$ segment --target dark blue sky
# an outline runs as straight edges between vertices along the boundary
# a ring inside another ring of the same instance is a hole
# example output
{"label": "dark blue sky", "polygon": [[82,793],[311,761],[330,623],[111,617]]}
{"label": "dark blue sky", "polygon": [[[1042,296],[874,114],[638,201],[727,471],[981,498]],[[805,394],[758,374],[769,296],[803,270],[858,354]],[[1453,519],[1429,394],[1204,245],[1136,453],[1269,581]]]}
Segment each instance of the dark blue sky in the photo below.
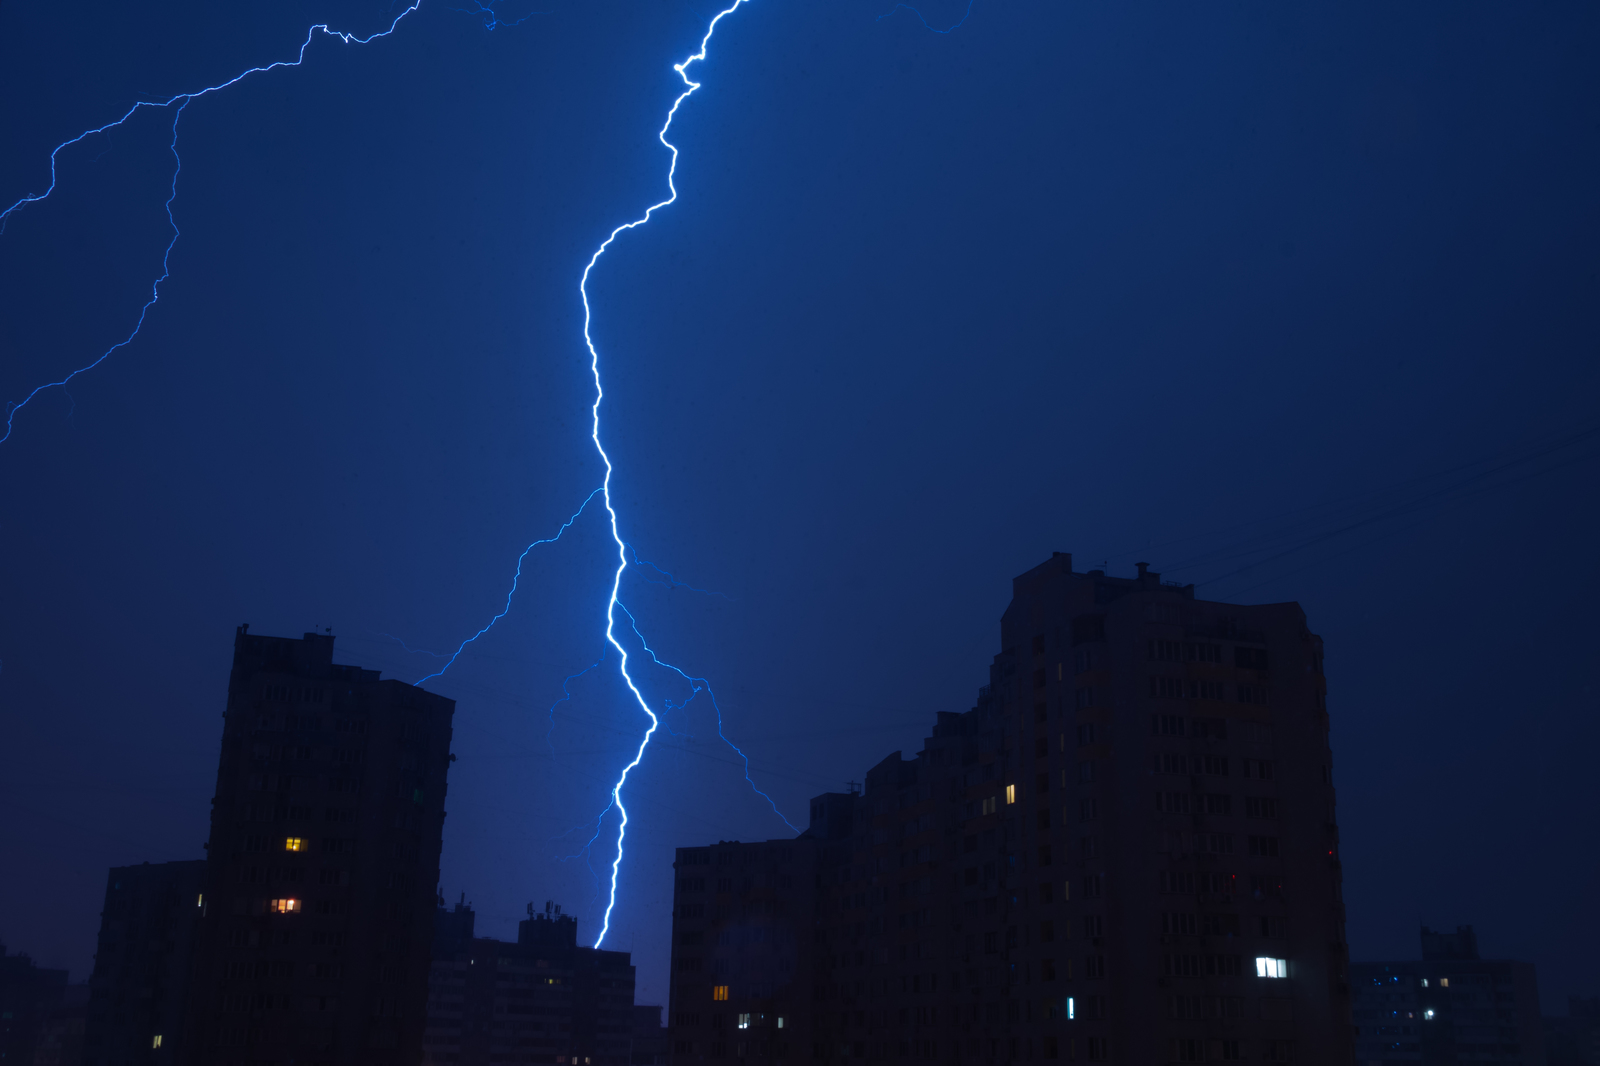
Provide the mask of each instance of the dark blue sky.
{"label": "dark blue sky", "polygon": [[[1138,559],[1216,599],[1301,602],[1326,643],[1353,956],[1414,957],[1417,924],[1475,923],[1486,952],[1536,962],[1547,1006],[1599,992],[1593,780],[1600,569],[1595,557],[1600,317],[1600,11],[1585,5],[977,3],[959,31],[941,36],[888,5],[753,0],[723,24],[678,124],[680,201],[606,257],[591,283],[622,534],[641,555],[714,596],[627,576],[622,595],[660,656],[710,680],[756,780],[791,818],[895,748],[914,752],[937,710],[965,710],[986,673],[1012,576],[1059,549],[1126,574]],[[502,607],[518,552],[554,532],[598,482],[576,280],[598,240],[663,195],[667,155],[653,138],[714,6],[559,1],[512,28],[428,0],[391,37],[362,47],[317,40],[304,67],[261,75],[191,105],[182,117],[173,273],[135,344],[19,412],[0,470],[0,940],[86,976],[107,865],[201,855],[234,625],[284,635],[332,625],[342,658],[413,680],[456,644]],[[598,879],[578,853],[642,724],[607,662],[550,715],[565,678],[599,657],[610,542],[592,511],[559,543],[530,553],[511,614],[431,687],[459,700],[442,891],[474,900],[486,933],[509,936],[527,901],[555,898],[595,929]],[[371,34],[394,14],[377,4],[91,4],[0,6],[0,202],[44,189],[52,146],[127,109],[293,54],[312,22]],[[152,111],[62,154],[58,192],[12,217],[0,241],[0,398],[15,400],[99,353],[131,328],[165,248],[171,112]],[[704,697],[678,712],[632,781],[630,846],[611,945],[636,951],[643,1001],[664,997],[672,847],[787,832],[747,785]],[[653,703],[690,694],[670,673],[646,670]],[[923,8],[935,26],[961,17],[949,0]]]}

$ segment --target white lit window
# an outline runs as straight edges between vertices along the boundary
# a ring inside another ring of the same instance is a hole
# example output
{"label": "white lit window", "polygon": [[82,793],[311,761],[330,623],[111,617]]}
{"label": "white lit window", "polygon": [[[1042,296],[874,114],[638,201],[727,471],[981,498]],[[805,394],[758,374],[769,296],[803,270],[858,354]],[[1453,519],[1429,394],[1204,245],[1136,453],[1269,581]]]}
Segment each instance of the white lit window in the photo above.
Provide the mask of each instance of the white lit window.
{"label": "white lit window", "polygon": [[1421,987],[1428,988],[1428,979],[1421,979]]}
{"label": "white lit window", "polygon": [[1427,1020],[1431,1020],[1435,1017],[1435,1013],[1433,1009],[1428,1009],[1424,1011],[1424,1018]]}
{"label": "white lit window", "polygon": [[738,1017],[737,1027],[741,1029],[746,1029],[750,1028],[750,1014],[746,1013],[740,1013]]}
{"label": "white lit window", "polygon": [[152,1038],[152,1042],[151,1046],[153,1050],[162,1046],[162,1040],[163,1038],[161,1034],[155,1034]]}
{"label": "white lit window", "polygon": [[1066,1017],[1069,1021],[1075,1018],[1075,1001],[1073,997],[1067,997],[1066,1002]]}
{"label": "white lit window", "polygon": [[776,1026],[780,1029],[784,1028],[785,1024],[785,1020],[783,1016],[778,1016],[776,1022]]}
{"label": "white lit window", "polygon": [[1016,803],[1016,787],[1013,783],[1006,786],[1006,801],[1008,805]]}
{"label": "white lit window", "polygon": [[1287,978],[1287,960],[1264,957],[1256,957],[1256,966],[1257,976],[1264,978]]}

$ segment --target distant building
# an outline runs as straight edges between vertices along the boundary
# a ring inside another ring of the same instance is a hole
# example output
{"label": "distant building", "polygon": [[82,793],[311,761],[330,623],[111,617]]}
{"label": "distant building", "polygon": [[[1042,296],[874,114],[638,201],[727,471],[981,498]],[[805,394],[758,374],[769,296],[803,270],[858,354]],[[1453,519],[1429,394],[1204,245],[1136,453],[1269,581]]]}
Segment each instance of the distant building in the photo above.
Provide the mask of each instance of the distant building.
{"label": "distant building", "polygon": [[1546,1017],[1542,1019],[1547,1054],[1548,1066],[1600,1066],[1600,997],[1585,997],[1569,996],[1569,1009],[1567,1017]]}
{"label": "distant building", "polygon": [[1454,933],[1438,933],[1422,927],[1422,961],[1351,963],[1351,979],[1355,990],[1354,1019],[1358,1027],[1356,1058],[1359,1066],[1442,1066],[1460,1063],[1495,1063],[1501,1066],[1545,1066],[1546,1061],[1534,965],[1522,962],[1480,959],[1472,926],[1462,926]]}
{"label": "distant building", "polygon": [[61,1009],[66,999],[68,970],[39,968],[27,954],[8,954],[4,944],[0,944],[0,1063],[32,1063],[49,1018]]}
{"label": "distant building", "polygon": [[358,667],[333,664],[333,637],[309,632],[300,640],[252,635],[238,628],[225,719],[182,1061],[209,1066],[276,1063],[412,1066],[421,1055],[454,701]]}
{"label": "distant building", "polygon": [[108,877],[83,1036],[85,1066],[120,1066],[170,1064],[176,1061],[188,989],[195,930],[199,927],[206,861],[194,860],[111,868]]}
{"label": "distant building", "polygon": [[79,1066],[83,1061],[85,1026],[90,995],[90,985],[84,984],[67,984],[60,1003],[46,1011],[39,1024],[31,1066]]}
{"label": "distant building", "polygon": [[831,793],[813,800],[810,827],[800,840],[678,849],[670,1014],[674,1066],[742,1056],[835,1064],[905,1058],[989,1064],[1041,1059],[1152,1063],[1224,1060],[1348,1064],[1354,1052],[1321,642],[1296,603],[1247,606],[1202,601],[1140,565],[1133,579],[1074,571],[1061,553],[1015,579],[988,685],[967,714],[941,713],[923,749],[908,761],[897,751],[867,773],[864,794]]}
{"label": "distant building", "polygon": [[515,944],[474,936],[474,912],[462,902],[450,910],[438,909],[427,1003],[427,1023],[421,1060],[425,1065],[475,1066],[506,1063],[565,1064],[569,1066],[629,1066],[633,1026],[635,970],[627,953],[578,946],[576,919],[550,904],[520,923]]}
{"label": "distant building", "polygon": [[649,1005],[637,1005],[632,1008],[632,1022],[630,1060],[631,1066],[668,1066],[670,1044],[667,1031],[663,1023],[661,1006]]}

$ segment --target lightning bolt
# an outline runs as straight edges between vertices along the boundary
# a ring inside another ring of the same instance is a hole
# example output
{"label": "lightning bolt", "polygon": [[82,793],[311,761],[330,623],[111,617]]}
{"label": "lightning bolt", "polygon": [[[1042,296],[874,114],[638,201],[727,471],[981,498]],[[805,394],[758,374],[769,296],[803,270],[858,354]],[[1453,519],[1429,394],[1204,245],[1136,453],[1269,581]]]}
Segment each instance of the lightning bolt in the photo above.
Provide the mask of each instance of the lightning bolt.
{"label": "lightning bolt", "polygon": [[[656,212],[674,203],[678,195],[674,180],[680,150],[666,138],[681,105],[702,86],[689,77],[688,68],[705,60],[709,44],[719,23],[748,1],[735,0],[711,19],[698,51],[673,67],[686,87],[673,101],[657,139],[671,152],[667,180],[669,197],[647,208],[640,218],[617,226],[597,248],[582,273],[579,289],[584,311],[583,336],[590,355],[596,392],[592,412],[591,438],[605,469],[601,489],[611,535],[617,550],[617,562],[606,607],[606,639],[619,653],[619,670],[641,711],[647,716],[650,722],[631,761],[625,765],[612,789],[611,798],[619,813],[616,854],[612,862],[609,891],[601,927],[593,945],[597,949],[607,935],[615,901],[629,815],[622,796],[630,772],[638,766],[650,741],[660,724],[630,673],[628,652],[616,636],[616,615],[621,606],[619,602],[621,578],[629,566],[628,549],[619,531],[619,520],[609,492],[614,467],[602,444],[600,410],[604,398],[599,354],[591,333],[592,311],[586,286],[596,265],[621,234],[647,224]],[[653,661],[661,662],[650,652]]]}
{"label": "lightning bolt", "polygon": [[363,38],[348,32],[331,30],[326,23],[311,26],[294,60],[282,60],[251,68],[221,83],[193,92],[176,95],[164,101],[138,101],[121,118],[97,128],[88,130],[58,145],[50,154],[50,183],[43,193],[26,195],[0,212],[0,234],[13,214],[29,205],[47,200],[58,186],[58,157],[62,151],[98,134],[120,127],[142,109],[176,107],[171,148],[176,163],[170,195],[165,205],[173,236],[163,256],[162,272],[153,285],[150,299],[142,306],[133,330],[123,339],[107,349],[91,362],[74,370],[61,379],[36,386],[21,402],[7,402],[4,433],[0,435],[0,444],[4,444],[12,434],[16,414],[44,391],[57,387],[64,387],[76,377],[96,368],[118,350],[130,344],[140,332],[150,309],[159,299],[161,284],[169,277],[168,261],[180,234],[171,211],[182,163],[177,150],[177,126],[184,109],[195,100],[227,88],[252,75],[301,65],[311,44],[319,34],[339,38],[344,44],[364,44],[391,35],[406,16],[417,10],[423,0],[412,0],[411,4],[398,14],[387,29]]}

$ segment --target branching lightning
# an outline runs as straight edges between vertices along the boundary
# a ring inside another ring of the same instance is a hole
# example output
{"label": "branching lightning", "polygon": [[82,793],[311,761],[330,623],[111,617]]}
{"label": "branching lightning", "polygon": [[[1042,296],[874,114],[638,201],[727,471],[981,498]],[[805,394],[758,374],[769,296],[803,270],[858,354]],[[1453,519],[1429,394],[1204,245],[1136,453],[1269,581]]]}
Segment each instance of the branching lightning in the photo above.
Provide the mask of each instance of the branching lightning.
{"label": "branching lightning", "polygon": [[[597,495],[602,500],[617,559],[606,603],[605,641],[618,653],[620,674],[649,724],[632,756],[611,787],[608,805],[595,820],[595,835],[580,853],[588,853],[603,831],[605,818],[615,806],[619,819],[607,901],[595,948],[605,940],[615,904],[629,816],[622,797],[630,773],[638,766],[662,719],[652,710],[629,670],[629,653],[617,634],[617,615],[620,610],[651,662],[675,673],[690,685],[691,694],[680,704],[667,699],[664,713],[683,708],[704,692],[717,712],[718,735],[743,761],[745,779],[790,829],[798,831],[750,777],[748,756],[723,733],[722,711],[708,682],[660,659],[645,641],[635,618],[620,602],[621,579],[630,565],[655,571],[669,585],[711,595],[723,595],[679,582],[671,573],[637,556],[621,536],[619,518],[610,494],[613,465],[601,439],[601,409],[604,398],[598,350],[592,335],[592,313],[587,286],[597,264],[622,233],[646,225],[658,211],[676,202],[675,174],[680,150],[666,138],[681,105],[702,86],[688,76],[689,68],[703,61],[718,24],[748,0],[734,0],[711,19],[698,50],[673,68],[686,86],[673,100],[657,138],[670,153],[666,198],[648,207],[639,218],[616,227],[595,250],[582,272],[579,289],[583,310],[583,339],[590,356],[596,395],[591,410],[591,441],[604,466],[603,480],[552,537],[531,542],[519,556],[510,589],[500,612],[448,655],[428,652],[446,660],[439,669],[418,680],[417,685],[446,673],[468,647],[486,634],[509,612],[523,573],[523,562],[535,547],[556,542],[574,525]],[[8,403],[1,445],[10,438],[17,413],[47,389],[66,386],[76,377],[94,369],[137,337],[169,274],[170,256],[180,234],[172,210],[183,163],[177,149],[178,122],[187,106],[196,100],[229,87],[252,75],[304,64],[310,46],[320,33],[348,44],[366,44],[394,33],[401,21],[417,9],[423,0],[412,0],[384,30],[362,37],[318,23],[309,29],[294,58],[253,67],[221,83],[158,101],[138,101],[121,118],[62,142],[50,153],[50,182],[45,192],[27,195],[0,212],[0,234],[14,212],[48,199],[57,188],[60,153],[98,134],[109,135],[145,108],[174,108],[171,148],[175,163],[170,192],[165,205],[173,233],[162,259],[162,270],[130,333],[91,361],[59,379],[36,387],[19,402]],[[494,0],[466,0],[484,20],[487,29],[519,24],[537,11],[514,21],[499,19]],[[563,681],[564,696],[551,706],[552,725],[555,706],[571,698],[569,683],[600,666],[599,661]]]}
{"label": "branching lightning", "polygon": [[65,386],[76,377],[97,367],[115,352],[131,343],[141,330],[150,308],[158,301],[161,283],[169,276],[168,262],[179,235],[172,213],[172,205],[182,164],[177,152],[177,125],[184,109],[194,100],[227,88],[254,74],[302,65],[308,49],[319,33],[336,38],[347,44],[365,44],[392,34],[402,19],[417,9],[422,0],[413,1],[393,19],[388,28],[363,38],[348,32],[331,30],[326,23],[311,26],[294,60],[283,60],[251,68],[221,83],[194,92],[177,95],[163,101],[138,101],[118,120],[84,132],[58,145],[50,154],[50,183],[43,193],[27,195],[0,212],[0,230],[2,234],[11,215],[26,206],[47,200],[58,186],[58,158],[61,152],[97,134],[106,134],[124,124],[142,109],[176,107],[171,148],[176,162],[170,195],[164,206],[174,233],[162,259],[162,273],[153,285],[150,299],[142,306],[133,330],[122,340],[111,346],[91,362],[74,370],[58,381],[51,381],[36,387],[21,402],[7,402],[5,431],[0,436],[0,445],[9,440],[17,413],[45,390]]}

